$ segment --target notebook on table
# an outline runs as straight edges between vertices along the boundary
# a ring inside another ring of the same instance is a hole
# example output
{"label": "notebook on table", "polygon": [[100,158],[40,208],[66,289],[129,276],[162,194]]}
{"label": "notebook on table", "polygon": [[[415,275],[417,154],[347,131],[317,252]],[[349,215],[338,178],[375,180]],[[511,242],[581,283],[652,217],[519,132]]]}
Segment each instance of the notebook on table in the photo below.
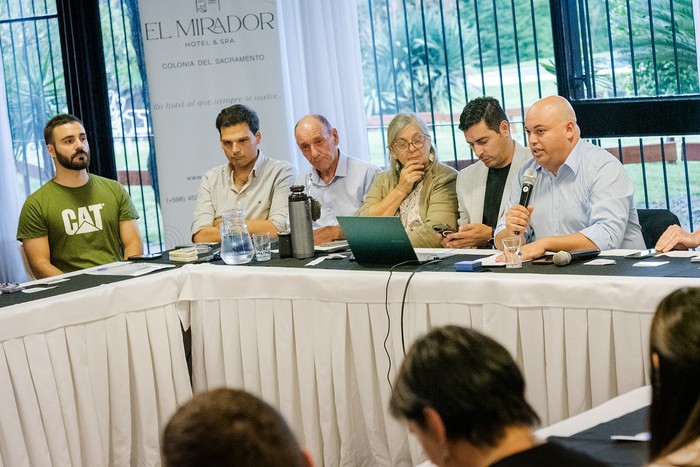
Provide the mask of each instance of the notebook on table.
{"label": "notebook on table", "polygon": [[333,240],[335,241],[326,242],[315,246],[315,251],[323,253],[323,252],[330,253],[334,252],[345,251],[349,249],[349,245],[347,240]]}
{"label": "notebook on table", "polygon": [[454,255],[454,251],[450,249],[421,252],[414,249],[399,217],[374,217],[338,216],[337,220],[341,227],[355,259],[360,264],[394,265],[406,261],[423,262],[432,260],[445,258]]}

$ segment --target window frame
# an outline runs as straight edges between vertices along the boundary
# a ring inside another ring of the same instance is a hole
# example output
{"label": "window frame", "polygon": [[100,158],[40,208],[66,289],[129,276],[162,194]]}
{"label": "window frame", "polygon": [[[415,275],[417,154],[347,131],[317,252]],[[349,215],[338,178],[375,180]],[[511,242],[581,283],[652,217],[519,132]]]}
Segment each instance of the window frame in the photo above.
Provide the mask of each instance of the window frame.
{"label": "window frame", "polygon": [[580,47],[579,22],[577,0],[550,0],[554,53],[558,94],[568,99],[576,113],[582,136],[586,138],[607,138],[640,137],[667,135],[700,135],[700,95],[683,95],[660,97],[641,97],[598,99],[589,98],[584,95],[584,84],[589,78],[584,70],[587,66]]}

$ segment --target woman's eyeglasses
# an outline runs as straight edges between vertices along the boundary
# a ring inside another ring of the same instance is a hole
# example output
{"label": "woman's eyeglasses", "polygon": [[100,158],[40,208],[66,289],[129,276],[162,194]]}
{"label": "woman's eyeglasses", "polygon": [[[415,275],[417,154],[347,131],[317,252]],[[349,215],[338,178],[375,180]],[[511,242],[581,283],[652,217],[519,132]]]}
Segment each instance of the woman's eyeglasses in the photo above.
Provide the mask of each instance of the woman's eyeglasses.
{"label": "woman's eyeglasses", "polygon": [[402,139],[397,140],[393,145],[393,147],[396,152],[403,153],[408,152],[410,144],[417,150],[422,149],[425,145],[426,141],[429,135],[423,135],[418,137],[414,137],[410,142]]}

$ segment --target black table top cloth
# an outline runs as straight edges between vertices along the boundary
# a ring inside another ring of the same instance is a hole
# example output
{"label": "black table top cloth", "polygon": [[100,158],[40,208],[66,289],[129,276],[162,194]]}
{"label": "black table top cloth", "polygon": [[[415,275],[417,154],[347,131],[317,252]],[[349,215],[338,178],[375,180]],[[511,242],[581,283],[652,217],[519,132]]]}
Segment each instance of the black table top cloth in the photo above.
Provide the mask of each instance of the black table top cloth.
{"label": "black table top cloth", "polygon": [[647,462],[647,443],[638,441],[616,441],[611,439],[611,435],[621,435],[632,436],[646,430],[646,422],[648,407],[643,408],[576,434],[569,437],[559,437],[553,436],[548,438],[571,449],[582,451],[593,457],[604,461],[614,466],[644,466]]}
{"label": "black table top cloth", "polygon": [[[553,265],[536,265],[529,262],[523,263],[523,267],[518,269],[507,269],[503,267],[484,268],[481,272],[456,272],[454,264],[459,261],[483,258],[484,254],[459,254],[436,262],[426,264],[410,263],[395,267],[394,271],[409,272],[416,270],[438,272],[449,272],[457,274],[482,274],[486,273],[513,274],[579,275],[647,277],[700,277],[700,266],[696,263],[691,263],[689,258],[681,258],[661,257],[652,259],[657,261],[662,260],[669,263],[656,267],[633,267],[639,260],[632,260],[621,257],[606,257],[615,260],[615,264],[602,266],[587,266],[584,262],[571,264],[561,267]],[[40,299],[110,283],[134,278],[127,276],[113,276],[81,274],[72,277],[67,281],[59,283],[56,288],[32,294],[22,293],[0,294],[0,308],[8,306]],[[361,265],[346,258],[341,259],[329,259],[308,268],[319,269],[363,271],[389,271],[392,266],[378,265]],[[274,267],[307,268],[306,264],[314,258],[302,259],[290,258],[280,259],[278,253],[273,253],[270,261],[258,262],[254,259],[249,264],[230,266],[219,260],[211,263],[223,267]],[[151,262],[170,264],[180,267],[187,263],[169,261],[167,253],[160,259]],[[317,253],[315,257],[325,256]],[[208,254],[199,254],[203,258]]]}

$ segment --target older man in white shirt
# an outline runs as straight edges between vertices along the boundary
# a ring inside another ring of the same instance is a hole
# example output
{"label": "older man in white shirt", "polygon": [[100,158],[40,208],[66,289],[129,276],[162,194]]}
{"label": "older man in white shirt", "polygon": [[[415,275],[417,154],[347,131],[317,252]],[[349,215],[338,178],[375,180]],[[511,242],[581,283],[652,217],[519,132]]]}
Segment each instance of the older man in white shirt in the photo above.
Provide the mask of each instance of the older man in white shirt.
{"label": "older man in white shirt", "polygon": [[295,127],[295,136],[298,147],[312,167],[298,175],[296,183],[309,186],[309,194],[321,203],[321,216],[314,224],[314,241],[316,245],[344,238],[335,216],[354,215],[362,204],[365,196],[379,168],[367,162],[347,156],[338,148],[339,138],[337,129],[333,128],[324,116],[317,114],[310,114],[299,120]]}

